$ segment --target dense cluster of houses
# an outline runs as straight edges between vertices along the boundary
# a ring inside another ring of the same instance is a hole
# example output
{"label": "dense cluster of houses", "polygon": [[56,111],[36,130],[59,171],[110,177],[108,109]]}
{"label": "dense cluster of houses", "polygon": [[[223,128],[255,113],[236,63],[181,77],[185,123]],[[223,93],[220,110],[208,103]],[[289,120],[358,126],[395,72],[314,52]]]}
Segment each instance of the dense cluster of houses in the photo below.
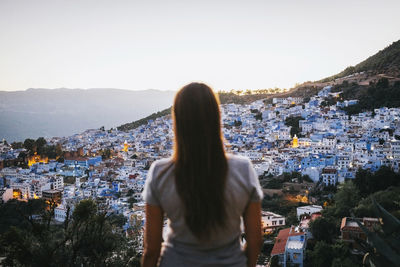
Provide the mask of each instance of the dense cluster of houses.
{"label": "dense cluster of houses", "polygon": [[[262,100],[252,103],[250,107],[232,104],[224,105],[223,110],[224,134],[230,151],[250,157],[253,161],[258,174],[271,174],[275,176],[288,172],[296,171],[309,176],[315,182],[321,181],[328,186],[343,182],[347,179],[353,179],[358,168],[363,168],[375,171],[383,165],[392,167],[395,171],[399,171],[400,155],[400,141],[395,136],[400,137],[400,108],[384,108],[376,109],[372,112],[365,112],[357,115],[349,116],[340,108],[342,104],[339,100],[335,106],[320,107],[325,97],[331,96],[330,87],[325,87],[319,94],[311,98],[307,103],[303,103],[298,98],[274,99],[272,104],[266,105]],[[299,136],[291,136],[291,127],[285,124],[285,120],[291,117],[299,117]],[[262,120],[256,120],[253,111],[261,113]],[[356,103],[356,101],[346,101],[347,105]],[[239,120],[240,127],[235,126]]]}
{"label": "dense cluster of houses", "polygon": [[[382,108],[349,117],[341,108],[355,103],[358,101],[337,101],[336,105],[326,106],[321,104],[326,97],[339,97],[338,93],[330,93],[330,87],[326,87],[315,96],[306,101],[297,97],[274,98],[271,104],[261,99],[248,105],[230,104],[221,105],[223,132],[227,152],[244,155],[251,159],[258,174],[278,176],[286,172],[298,172],[326,185],[335,185],[349,179],[354,179],[357,168],[364,168],[374,171],[383,165],[392,167],[395,171],[399,171],[400,155],[400,133],[400,108]],[[154,160],[171,156],[173,142],[172,123],[170,115],[153,120],[128,132],[101,129],[90,130],[67,137],[56,137],[47,139],[47,144],[60,145],[65,152],[63,163],[52,160],[46,162],[31,162],[29,169],[3,166],[5,161],[15,159],[25,149],[13,149],[3,141],[0,145],[0,201],[6,201],[12,198],[23,200],[34,198],[46,198],[59,204],[55,210],[55,220],[61,222],[65,220],[68,212],[72,212],[75,203],[86,198],[95,198],[100,207],[110,212],[122,214],[129,219],[125,227],[127,233],[143,225],[143,205],[141,194],[149,167]],[[295,228],[290,227],[278,235],[276,252],[286,251],[285,255],[294,263],[302,261],[304,255],[299,252],[306,248],[307,232],[298,230],[307,227],[304,222]],[[263,214],[263,224],[266,231],[285,225],[285,217],[266,211]],[[299,118],[299,131],[296,136],[291,134],[292,127],[284,123],[290,117]],[[320,208],[311,206],[308,215],[312,216]],[[308,211],[299,211],[298,217]]]}

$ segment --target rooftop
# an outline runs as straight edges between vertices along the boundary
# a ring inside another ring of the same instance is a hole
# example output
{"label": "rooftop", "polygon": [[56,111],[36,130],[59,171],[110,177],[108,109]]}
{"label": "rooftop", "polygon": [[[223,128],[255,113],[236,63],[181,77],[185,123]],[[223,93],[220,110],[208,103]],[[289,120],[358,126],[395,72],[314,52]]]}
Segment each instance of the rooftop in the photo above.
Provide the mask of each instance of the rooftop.
{"label": "rooftop", "polygon": [[303,248],[304,244],[304,242],[296,240],[289,240],[287,243],[287,248],[290,249],[294,249],[299,250]]}
{"label": "rooftop", "polygon": [[[273,248],[271,252],[271,256],[276,255],[283,254],[285,251],[286,244],[289,237],[292,236],[304,235],[305,234],[304,232],[296,231],[295,231],[294,227],[289,227],[291,228],[288,228],[280,230],[277,237]],[[292,241],[293,240],[289,241],[292,242]],[[295,244],[292,245],[295,246]]]}

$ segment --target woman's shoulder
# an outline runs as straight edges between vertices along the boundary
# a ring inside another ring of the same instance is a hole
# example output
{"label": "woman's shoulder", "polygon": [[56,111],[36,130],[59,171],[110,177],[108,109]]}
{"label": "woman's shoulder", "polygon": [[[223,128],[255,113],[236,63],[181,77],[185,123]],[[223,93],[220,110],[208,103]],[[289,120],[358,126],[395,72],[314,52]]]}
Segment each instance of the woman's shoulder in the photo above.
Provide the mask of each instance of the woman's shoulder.
{"label": "woman's shoulder", "polygon": [[172,157],[168,157],[170,158],[165,158],[157,160],[152,163],[150,168],[149,170],[150,176],[154,177],[158,177],[162,176],[172,167],[173,163]]}
{"label": "woman's shoulder", "polygon": [[168,165],[173,163],[172,157],[167,157],[169,158],[165,158],[159,159],[153,162],[151,166],[154,168],[161,168]]}
{"label": "woman's shoulder", "polygon": [[247,191],[250,196],[250,201],[254,201],[258,202],[262,199],[263,195],[262,189],[259,182],[258,176],[256,172],[250,159],[247,157],[239,155],[234,155],[231,154],[227,155],[230,172],[234,178],[232,180],[236,182],[236,185],[240,185],[240,187],[246,187]]}
{"label": "woman's shoulder", "polygon": [[228,164],[232,167],[244,167],[248,168],[249,165],[251,165],[251,160],[247,157],[240,155],[227,153],[226,156],[227,156]]}

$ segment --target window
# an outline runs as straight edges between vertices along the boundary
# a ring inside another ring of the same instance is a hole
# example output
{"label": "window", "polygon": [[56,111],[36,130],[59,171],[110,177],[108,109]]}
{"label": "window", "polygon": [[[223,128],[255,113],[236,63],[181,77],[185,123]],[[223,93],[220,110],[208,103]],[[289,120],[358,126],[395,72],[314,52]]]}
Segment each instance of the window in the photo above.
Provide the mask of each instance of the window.
{"label": "window", "polygon": [[279,220],[279,225],[282,225],[283,224],[283,220]]}

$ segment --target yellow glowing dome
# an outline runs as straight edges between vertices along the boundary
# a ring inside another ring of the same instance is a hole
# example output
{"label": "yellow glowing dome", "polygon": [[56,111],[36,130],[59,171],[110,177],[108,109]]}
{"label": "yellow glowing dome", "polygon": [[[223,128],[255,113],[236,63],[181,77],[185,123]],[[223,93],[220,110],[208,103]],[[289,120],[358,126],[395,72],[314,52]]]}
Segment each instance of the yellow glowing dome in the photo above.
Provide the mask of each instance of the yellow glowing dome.
{"label": "yellow glowing dome", "polygon": [[299,145],[298,138],[295,134],[292,141],[292,147],[295,148],[299,147]]}
{"label": "yellow glowing dome", "polygon": [[122,151],[127,152],[128,150],[129,145],[128,144],[126,140],[125,139],[124,146],[124,147]]}

